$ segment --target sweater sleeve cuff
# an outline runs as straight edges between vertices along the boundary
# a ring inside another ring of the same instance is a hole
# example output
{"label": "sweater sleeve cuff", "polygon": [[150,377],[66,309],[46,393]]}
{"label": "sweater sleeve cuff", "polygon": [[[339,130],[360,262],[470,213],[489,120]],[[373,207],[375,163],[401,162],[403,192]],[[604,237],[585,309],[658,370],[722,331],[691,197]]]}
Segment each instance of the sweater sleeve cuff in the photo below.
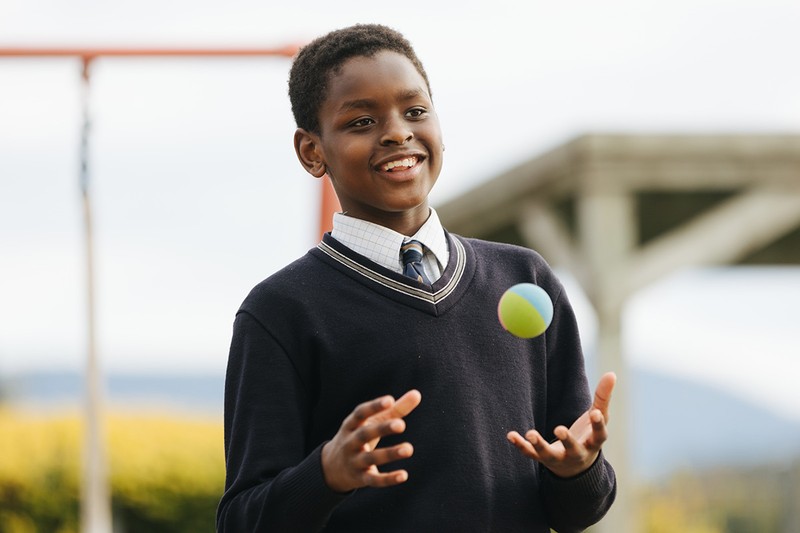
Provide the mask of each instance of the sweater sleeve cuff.
{"label": "sweater sleeve cuff", "polygon": [[310,509],[310,506],[316,511],[303,518],[317,522],[316,526],[324,526],[330,515],[341,502],[354,492],[344,493],[338,493],[329,488],[324,479],[321,460],[321,453],[324,442],[313,451],[300,463],[293,470],[292,475],[288,476],[283,487],[287,509]]}
{"label": "sweater sleeve cuff", "polygon": [[585,471],[575,476],[568,478],[562,478],[545,469],[547,473],[548,483],[552,489],[558,493],[566,495],[572,498],[595,500],[611,497],[612,502],[616,491],[616,480],[614,471],[604,457],[601,451],[593,464]]}

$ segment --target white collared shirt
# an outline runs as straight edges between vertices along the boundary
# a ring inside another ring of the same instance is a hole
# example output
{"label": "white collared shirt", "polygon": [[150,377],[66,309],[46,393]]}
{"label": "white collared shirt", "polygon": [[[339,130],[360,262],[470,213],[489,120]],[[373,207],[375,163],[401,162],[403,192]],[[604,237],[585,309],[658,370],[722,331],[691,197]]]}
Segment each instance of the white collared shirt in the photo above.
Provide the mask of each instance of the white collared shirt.
{"label": "white collared shirt", "polygon": [[435,210],[430,207],[430,215],[421,228],[413,236],[405,236],[391,229],[341,213],[334,213],[331,236],[349,248],[378,264],[398,273],[403,273],[403,266],[400,251],[402,245],[413,238],[424,245],[423,267],[430,280],[434,282],[440,277],[449,260],[449,249],[443,227]]}

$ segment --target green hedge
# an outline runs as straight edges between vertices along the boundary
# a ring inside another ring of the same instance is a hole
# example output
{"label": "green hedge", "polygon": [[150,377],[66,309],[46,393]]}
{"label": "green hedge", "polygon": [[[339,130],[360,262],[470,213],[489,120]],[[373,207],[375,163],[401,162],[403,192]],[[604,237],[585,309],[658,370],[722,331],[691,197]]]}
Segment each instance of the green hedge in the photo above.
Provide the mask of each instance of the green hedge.
{"label": "green hedge", "polygon": [[[215,511],[224,483],[223,437],[221,420],[200,419],[175,415],[110,413],[106,418],[110,481],[115,529],[123,533],[192,533],[213,532]],[[0,409],[0,531],[10,533],[70,533],[79,531],[79,482],[82,426],[76,414],[45,415]]]}

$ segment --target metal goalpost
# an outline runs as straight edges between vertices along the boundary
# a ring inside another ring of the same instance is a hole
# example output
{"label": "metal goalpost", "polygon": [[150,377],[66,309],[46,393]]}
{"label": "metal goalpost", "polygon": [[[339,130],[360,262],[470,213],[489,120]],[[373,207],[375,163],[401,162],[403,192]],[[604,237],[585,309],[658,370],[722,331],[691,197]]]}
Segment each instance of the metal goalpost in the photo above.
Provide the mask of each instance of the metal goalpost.
{"label": "metal goalpost", "polygon": [[[82,200],[86,295],[86,351],[84,395],[84,433],[80,520],[82,533],[110,533],[113,529],[106,449],[103,439],[104,432],[103,415],[104,398],[99,357],[96,350],[94,248],[89,159],[91,132],[90,100],[91,64],[97,58],[131,57],[142,58],[194,58],[267,57],[292,58],[297,52],[300,46],[289,45],[276,48],[80,48],[58,47],[28,48],[0,48],[0,58],[78,58],[81,62],[81,83],[80,102],[82,114],[81,120],[79,185]],[[341,208],[327,176],[321,182],[319,234],[329,231],[332,213]]]}

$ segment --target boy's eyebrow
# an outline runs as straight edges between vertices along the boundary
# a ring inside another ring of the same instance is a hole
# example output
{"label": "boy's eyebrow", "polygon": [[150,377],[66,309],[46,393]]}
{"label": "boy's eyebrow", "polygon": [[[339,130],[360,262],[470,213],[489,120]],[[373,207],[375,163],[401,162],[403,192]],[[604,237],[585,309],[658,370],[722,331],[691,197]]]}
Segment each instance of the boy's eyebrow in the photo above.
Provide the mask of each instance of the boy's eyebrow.
{"label": "boy's eyebrow", "polygon": [[[369,109],[377,106],[377,100],[370,98],[363,98],[361,99],[356,99],[343,102],[339,110],[342,111],[346,111],[356,109]],[[398,92],[395,97],[401,101],[407,101],[417,98],[421,95],[427,95],[427,92],[420,88],[421,89],[411,89]]]}
{"label": "boy's eyebrow", "polygon": [[346,111],[356,109],[368,109],[376,106],[376,101],[372,99],[368,99],[357,99],[343,102],[339,110],[342,111]]}

